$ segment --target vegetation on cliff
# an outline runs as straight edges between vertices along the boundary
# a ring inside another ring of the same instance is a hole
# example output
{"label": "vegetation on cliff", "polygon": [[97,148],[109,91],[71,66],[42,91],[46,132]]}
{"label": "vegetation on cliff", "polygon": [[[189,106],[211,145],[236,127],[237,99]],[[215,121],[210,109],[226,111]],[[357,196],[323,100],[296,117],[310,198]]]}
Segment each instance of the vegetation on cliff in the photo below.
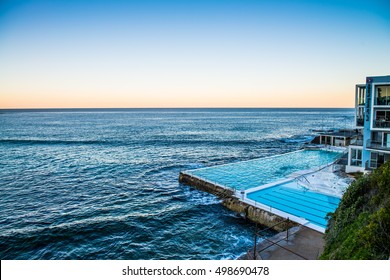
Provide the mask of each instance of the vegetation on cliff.
{"label": "vegetation on cliff", "polygon": [[344,194],[339,206],[334,214],[329,215],[328,227],[325,234],[325,249],[320,259],[389,259],[390,255],[390,162],[388,162],[369,175],[362,176],[357,180],[351,184]]}

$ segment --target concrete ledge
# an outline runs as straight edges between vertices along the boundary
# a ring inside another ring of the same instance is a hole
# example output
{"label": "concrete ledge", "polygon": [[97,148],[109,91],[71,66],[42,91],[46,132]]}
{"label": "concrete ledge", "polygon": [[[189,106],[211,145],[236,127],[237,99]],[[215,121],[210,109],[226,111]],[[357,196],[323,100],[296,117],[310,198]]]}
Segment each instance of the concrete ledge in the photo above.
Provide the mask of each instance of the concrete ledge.
{"label": "concrete ledge", "polygon": [[229,197],[233,197],[235,192],[232,190],[221,187],[193,176],[183,172],[180,172],[179,177],[179,182],[195,187],[200,190],[213,194],[221,198]]}

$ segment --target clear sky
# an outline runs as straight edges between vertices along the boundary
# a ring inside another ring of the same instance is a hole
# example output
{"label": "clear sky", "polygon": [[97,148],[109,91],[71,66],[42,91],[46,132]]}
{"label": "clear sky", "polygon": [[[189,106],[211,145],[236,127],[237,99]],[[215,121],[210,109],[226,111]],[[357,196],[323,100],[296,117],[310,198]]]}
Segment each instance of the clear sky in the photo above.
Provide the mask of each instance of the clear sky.
{"label": "clear sky", "polygon": [[364,82],[367,75],[390,75],[390,1],[329,0],[325,1],[271,0],[267,1],[229,0],[166,1],[162,0],[122,1],[56,0],[15,0],[7,1],[1,0],[0,5],[0,108],[124,107],[354,107],[354,84]]}

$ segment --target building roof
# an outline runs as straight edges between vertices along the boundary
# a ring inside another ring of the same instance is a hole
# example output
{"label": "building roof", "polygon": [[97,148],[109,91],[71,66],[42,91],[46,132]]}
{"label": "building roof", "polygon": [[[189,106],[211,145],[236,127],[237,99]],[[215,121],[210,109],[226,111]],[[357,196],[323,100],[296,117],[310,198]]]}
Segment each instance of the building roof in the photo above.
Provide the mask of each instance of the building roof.
{"label": "building roof", "polygon": [[344,137],[348,138],[353,137],[359,135],[359,133],[355,130],[341,130],[339,131],[332,131],[324,132],[320,133],[321,136],[325,136],[340,137]]}

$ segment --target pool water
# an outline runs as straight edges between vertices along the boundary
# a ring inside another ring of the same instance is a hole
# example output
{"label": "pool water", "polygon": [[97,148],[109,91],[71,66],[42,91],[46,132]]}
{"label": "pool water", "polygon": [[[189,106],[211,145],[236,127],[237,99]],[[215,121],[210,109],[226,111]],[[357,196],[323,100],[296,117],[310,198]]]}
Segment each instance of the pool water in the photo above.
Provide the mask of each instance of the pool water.
{"label": "pool water", "polygon": [[216,166],[187,171],[187,173],[213,183],[237,190],[248,189],[259,186],[279,180],[294,172],[301,170],[309,169],[322,166],[332,162],[341,156],[341,153],[318,150],[300,150],[300,151],[264,158]]}
{"label": "pool water", "polygon": [[312,223],[324,228],[328,227],[326,217],[327,213],[335,211],[340,201],[339,198],[311,191],[299,186],[295,181],[290,182],[248,193],[247,198],[295,216],[303,218]]}

